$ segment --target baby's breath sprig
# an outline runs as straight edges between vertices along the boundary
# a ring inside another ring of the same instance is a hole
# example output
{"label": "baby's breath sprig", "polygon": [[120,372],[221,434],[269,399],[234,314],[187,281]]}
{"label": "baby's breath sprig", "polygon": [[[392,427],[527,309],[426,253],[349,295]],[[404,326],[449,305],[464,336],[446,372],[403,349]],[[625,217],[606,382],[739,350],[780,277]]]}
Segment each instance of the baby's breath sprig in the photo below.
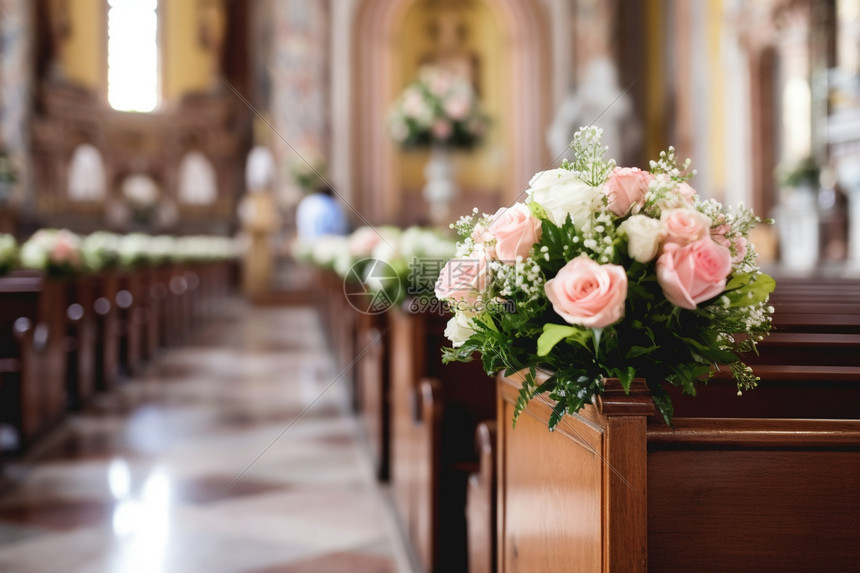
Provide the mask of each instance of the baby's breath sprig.
{"label": "baby's breath sprig", "polygon": [[660,152],[658,161],[650,160],[650,170],[654,174],[666,174],[677,183],[685,182],[696,175],[696,171],[690,169],[692,162],[689,158],[685,160],[683,164],[679,166],[675,148],[671,146],[666,150]]}
{"label": "baby's breath sprig", "polygon": [[603,156],[608,150],[608,146],[604,146],[602,142],[603,131],[600,127],[591,126],[579,128],[570,145],[574,152],[574,159],[572,163],[565,160],[562,167],[575,172],[586,183],[594,187],[598,187],[604,183],[617,165],[614,159],[605,160]]}

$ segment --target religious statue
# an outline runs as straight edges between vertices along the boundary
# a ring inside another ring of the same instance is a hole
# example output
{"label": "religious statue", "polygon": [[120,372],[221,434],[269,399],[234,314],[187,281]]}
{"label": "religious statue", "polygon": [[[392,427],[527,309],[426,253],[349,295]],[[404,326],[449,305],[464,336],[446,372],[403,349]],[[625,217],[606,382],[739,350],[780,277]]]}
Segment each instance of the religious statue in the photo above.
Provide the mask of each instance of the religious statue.
{"label": "religious statue", "polygon": [[451,9],[446,9],[438,14],[429,27],[429,32],[434,43],[434,51],[421,57],[421,65],[432,65],[445,69],[453,74],[467,79],[472,85],[476,93],[480,95],[480,58],[465,47],[468,29],[461,15]]}
{"label": "religious statue", "polygon": [[603,141],[613,150],[618,150],[618,154],[615,158],[621,165],[631,163],[631,156],[637,148],[642,137],[641,128],[633,107],[631,99],[618,84],[615,65],[609,58],[601,57],[591,61],[582,77],[579,88],[573,90],[567,95],[558,109],[546,135],[548,145],[554,156],[560,154],[564,156],[574,134],[580,127],[593,124],[603,129]]}

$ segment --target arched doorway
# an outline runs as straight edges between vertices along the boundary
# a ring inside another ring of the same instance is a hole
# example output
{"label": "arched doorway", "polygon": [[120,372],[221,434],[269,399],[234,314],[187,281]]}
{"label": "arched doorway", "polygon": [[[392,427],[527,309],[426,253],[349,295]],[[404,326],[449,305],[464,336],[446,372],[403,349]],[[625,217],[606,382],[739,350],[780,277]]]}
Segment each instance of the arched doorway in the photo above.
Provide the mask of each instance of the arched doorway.
{"label": "arched doorway", "polygon": [[[404,27],[412,9],[423,0],[362,0],[355,9],[351,27],[351,73],[350,178],[353,206],[370,222],[400,222],[404,216],[404,199],[412,201],[412,195],[404,195],[402,173],[397,164],[397,151],[385,130],[387,111],[397,93],[411,78],[405,77],[403,58]],[[503,70],[498,88],[504,91],[504,107],[494,121],[504,123],[500,145],[504,175],[497,198],[506,203],[516,199],[534,173],[546,167],[549,160],[544,141],[544,133],[551,114],[550,101],[552,90],[549,74],[551,68],[549,38],[545,13],[539,0],[481,0],[497,23]]]}

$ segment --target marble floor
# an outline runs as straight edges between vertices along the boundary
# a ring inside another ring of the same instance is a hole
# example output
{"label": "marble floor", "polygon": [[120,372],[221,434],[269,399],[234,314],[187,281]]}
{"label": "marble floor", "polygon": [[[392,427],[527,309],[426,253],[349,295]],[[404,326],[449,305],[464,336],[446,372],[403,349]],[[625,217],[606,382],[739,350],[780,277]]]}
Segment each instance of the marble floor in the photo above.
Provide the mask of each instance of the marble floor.
{"label": "marble floor", "polygon": [[237,303],[227,317],[199,332],[179,349],[166,351],[143,375],[127,382],[83,414],[73,416],[35,460],[6,462],[5,472],[12,483],[0,495],[0,572],[14,573],[407,573],[410,566],[384,492],[375,484],[369,462],[347,405],[346,390],[333,368],[314,312],[308,308],[252,308]]}

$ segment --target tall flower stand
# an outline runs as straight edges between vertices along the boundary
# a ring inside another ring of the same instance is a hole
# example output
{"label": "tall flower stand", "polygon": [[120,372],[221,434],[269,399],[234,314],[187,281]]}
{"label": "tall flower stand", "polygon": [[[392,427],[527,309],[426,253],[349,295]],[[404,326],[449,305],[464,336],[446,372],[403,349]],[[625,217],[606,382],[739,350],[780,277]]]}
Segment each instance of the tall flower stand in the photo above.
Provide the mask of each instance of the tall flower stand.
{"label": "tall flower stand", "polygon": [[432,148],[430,158],[424,170],[426,181],[423,191],[423,195],[430,208],[430,220],[433,225],[446,225],[450,221],[451,203],[457,196],[458,191],[455,179],[456,172],[450,150],[445,147],[436,146]]}

